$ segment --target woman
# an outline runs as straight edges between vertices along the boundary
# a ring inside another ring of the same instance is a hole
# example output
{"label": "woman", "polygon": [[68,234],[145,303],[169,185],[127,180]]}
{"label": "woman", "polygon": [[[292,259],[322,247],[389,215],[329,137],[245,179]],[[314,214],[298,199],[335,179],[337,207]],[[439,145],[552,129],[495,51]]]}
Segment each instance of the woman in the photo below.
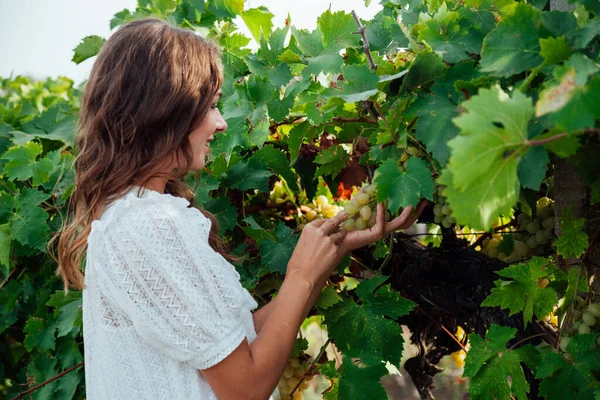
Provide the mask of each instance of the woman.
{"label": "woman", "polygon": [[[190,205],[194,196],[182,179],[188,172],[202,170],[213,138],[228,127],[217,107],[222,79],[219,53],[216,47],[190,31],[177,28],[152,18],[124,24],[104,45],[94,65],[82,101],[76,163],[76,187],[72,195],[73,217],[61,234],[58,247],[59,269],[66,286],[83,289],[83,304],[87,399],[266,399],[272,394],[289,356],[300,325],[317,298],[328,276],[344,255],[351,250],[377,240],[393,230],[408,227],[415,219],[409,219],[410,206],[400,217],[387,224],[381,218],[372,230],[347,234],[336,229],[346,216],[312,222],[305,227],[287,267],[287,274],[276,299],[252,314],[257,304],[239,282],[239,275],[221,254],[226,255],[211,215]],[[86,260],[85,279],[79,267],[84,255]]]}

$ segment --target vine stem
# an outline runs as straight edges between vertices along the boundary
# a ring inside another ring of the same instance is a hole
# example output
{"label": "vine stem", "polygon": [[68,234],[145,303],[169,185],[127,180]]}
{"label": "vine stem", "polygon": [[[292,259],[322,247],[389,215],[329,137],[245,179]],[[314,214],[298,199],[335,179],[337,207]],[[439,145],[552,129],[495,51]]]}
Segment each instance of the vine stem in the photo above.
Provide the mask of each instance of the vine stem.
{"label": "vine stem", "polygon": [[541,70],[542,65],[541,67],[534,68],[532,71],[522,84],[520,85],[519,90],[520,91],[524,93],[531,83],[539,73]]}
{"label": "vine stem", "polygon": [[510,347],[509,346],[508,350],[512,350],[524,342],[534,338],[536,337],[545,336],[553,336],[556,334],[549,332],[544,332],[546,333],[541,333],[530,336],[523,339],[517,342]]}
{"label": "vine stem", "polygon": [[15,273],[16,273],[17,269],[18,268],[16,268],[12,270],[4,281],[0,285],[0,292],[4,287],[10,280]]}
{"label": "vine stem", "polygon": [[460,346],[463,351],[467,352],[467,350],[465,346],[457,339],[455,335],[450,332],[445,326],[438,321],[436,320],[432,317],[419,306],[415,308],[428,318],[433,322],[440,328],[445,332]]}
{"label": "vine stem", "polygon": [[370,50],[370,46],[366,36],[366,28],[362,24],[354,9],[351,13],[358,27],[358,31],[354,32],[361,35],[363,43],[363,49],[367,58],[367,59],[372,70],[376,70],[377,66],[374,62],[373,58],[372,58]]}
{"label": "vine stem", "polygon": [[22,398],[26,395],[33,392],[46,385],[56,380],[78,368],[84,365],[84,361],[83,361],[74,366],[49,379],[21,393],[12,399],[13,400],[21,399]]}
{"label": "vine stem", "polygon": [[[307,372],[310,370],[317,360],[319,360],[326,350],[326,347],[331,343],[331,339],[329,337],[325,343],[324,343],[316,357],[314,359],[308,371]],[[292,396],[298,389],[305,379],[306,375],[306,372],[305,375],[300,379],[298,383],[289,394],[289,395],[291,399]]]}
{"label": "vine stem", "polygon": [[[530,146],[534,146],[541,145],[561,139],[568,136],[568,132],[564,132],[547,138],[537,140],[527,141],[526,144]],[[600,129],[596,128],[592,128],[590,129],[585,129],[577,131],[572,132],[573,135],[581,133],[600,133]]]}

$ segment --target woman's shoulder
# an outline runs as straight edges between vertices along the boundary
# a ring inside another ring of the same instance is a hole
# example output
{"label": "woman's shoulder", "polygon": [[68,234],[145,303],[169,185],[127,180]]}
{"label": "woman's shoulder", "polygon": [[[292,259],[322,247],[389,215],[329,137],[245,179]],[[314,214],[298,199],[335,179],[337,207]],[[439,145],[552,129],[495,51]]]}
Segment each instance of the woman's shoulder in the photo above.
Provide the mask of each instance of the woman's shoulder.
{"label": "woman's shoulder", "polygon": [[96,231],[103,232],[119,225],[128,224],[135,227],[140,234],[147,233],[145,227],[148,222],[152,223],[148,228],[152,229],[157,224],[169,222],[180,223],[202,229],[207,235],[210,228],[211,222],[197,209],[191,206],[187,199],[141,187],[134,186],[122,196],[111,201],[100,217],[92,222],[92,233]]}

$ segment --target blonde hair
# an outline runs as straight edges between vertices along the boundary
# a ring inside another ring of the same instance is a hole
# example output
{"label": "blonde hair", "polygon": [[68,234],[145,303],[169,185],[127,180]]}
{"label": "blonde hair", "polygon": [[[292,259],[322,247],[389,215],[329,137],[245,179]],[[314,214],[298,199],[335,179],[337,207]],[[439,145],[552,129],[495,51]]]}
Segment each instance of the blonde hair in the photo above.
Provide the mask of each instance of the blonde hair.
{"label": "blonde hair", "polygon": [[[74,162],[76,177],[74,190],[69,201],[67,216],[62,228],[48,244],[48,251],[58,264],[57,274],[63,278],[65,292],[70,286],[81,291],[84,287],[84,276],[82,270],[92,221],[100,217],[102,211],[110,200],[124,194],[132,185],[145,186],[151,178],[166,175],[155,172],[162,166],[168,165],[173,157],[183,157],[186,168],[167,175],[166,193],[185,198],[193,204],[193,191],[183,180],[193,161],[188,134],[204,121],[210,109],[213,98],[221,86],[223,79],[218,47],[191,31],[176,27],[158,19],[135,20],[124,25],[110,37],[100,50],[85,88],[80,112],[76,144],[77,155]],[[215,249],[227,256],[224,243],[217,237],[218,228],[214,217],[205,211],[200,210],[213,221],[209,242]],[[52,252],[56,240],[58,257]]]}

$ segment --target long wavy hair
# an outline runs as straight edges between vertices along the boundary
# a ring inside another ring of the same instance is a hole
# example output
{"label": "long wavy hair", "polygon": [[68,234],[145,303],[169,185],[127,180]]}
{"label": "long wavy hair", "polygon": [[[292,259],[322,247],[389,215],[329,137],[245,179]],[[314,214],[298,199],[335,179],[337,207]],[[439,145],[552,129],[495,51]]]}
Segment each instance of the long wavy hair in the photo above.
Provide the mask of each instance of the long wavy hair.
{"label": "long wavy hair", "polygon": [[[189,200],[194,207],[194,193],[184,180],[193,160],[188,134],[204,121],[210,110],[214,96],[222,85],[222,67],[218,47],[189,30],[178,28],[158,19],[147,18],[126,23],[112,35],[102,47],[94,64],[83,94],[76,139],[75,186],[69,201],[67,216],[62,228],[48,244],[48,251],[58,264],[57,274],[63,278],[65,292],[70,287],[80,290],[84,288],[83,268],[92,221],[100,217],[105,207],[113,200],[123,195],[133,186],[145,186],[150,179],[159,176],[167,178],[166,193]],[[200,209],[212,222],[209,242],[215,250],[227,256],[227,249],[217,234],[218,230],[215,218],[209,213]],[[158,173],[174,160],[183,158],[185,168],[168,173]],[[52,251],[57,240],[57,257]]]}

